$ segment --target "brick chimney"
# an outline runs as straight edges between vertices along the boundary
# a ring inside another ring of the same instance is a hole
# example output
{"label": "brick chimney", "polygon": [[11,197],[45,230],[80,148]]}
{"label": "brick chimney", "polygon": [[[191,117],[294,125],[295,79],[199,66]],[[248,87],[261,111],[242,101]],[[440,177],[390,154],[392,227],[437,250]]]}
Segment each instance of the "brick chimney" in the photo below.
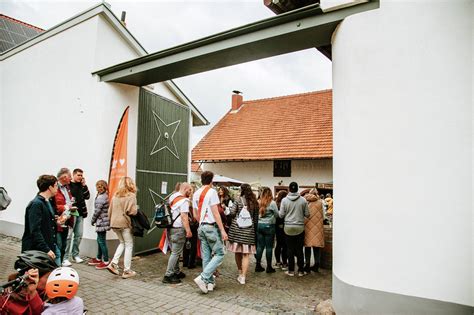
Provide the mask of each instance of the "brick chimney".
{"label": "brick chimney", "polygon": [[232,92],[234,93],[232,96],[232,109],[233,111],[237,110],[242,106],[243,102],[243,97],[241,94],[242,92],[235,90]]}

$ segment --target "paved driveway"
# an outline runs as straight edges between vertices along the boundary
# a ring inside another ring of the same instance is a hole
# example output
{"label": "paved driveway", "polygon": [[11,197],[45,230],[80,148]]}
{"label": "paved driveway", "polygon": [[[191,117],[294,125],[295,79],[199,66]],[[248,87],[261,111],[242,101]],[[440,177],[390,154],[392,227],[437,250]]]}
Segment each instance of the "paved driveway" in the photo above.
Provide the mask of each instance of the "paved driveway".
{"label": "paved driveway", "polygon": [[[150,255],[135,257],[132,263],[132,269],[137,270],[138,276],[125,280],[113,275],[105,270],[98,270],[85,264],[74,264],[73,267],[79,272],[81,281],[80,288],[78,295],[82,297],[90,314],[154,314],[158,313],[181,314],[201,313],[230,314],[284,313],[311,314],[319,302],[331,298],[331,281],[332,275],[330,271],[323,270],[318,274],[313,274],[302,277],[287,277],[281,270],[273,274],[259,273],[253,273],[255,263],[252,259],[251,268],[246,285],[241,285],[236,281],[237,273],[232,253],[227,253],[223,265],[219,269],[221,273],[215,291],[206,295],[201,293],[192,280],[199,272],[199,267],[191,270],[183,269],[187,276],[181,285],[165,285],[160,282],[166,268],[167,257],[161,253],[155,253]],[[18,240],[0,235],[0,279],[5,279],[12,270],[13,263],[20,250],[20,244]]]}

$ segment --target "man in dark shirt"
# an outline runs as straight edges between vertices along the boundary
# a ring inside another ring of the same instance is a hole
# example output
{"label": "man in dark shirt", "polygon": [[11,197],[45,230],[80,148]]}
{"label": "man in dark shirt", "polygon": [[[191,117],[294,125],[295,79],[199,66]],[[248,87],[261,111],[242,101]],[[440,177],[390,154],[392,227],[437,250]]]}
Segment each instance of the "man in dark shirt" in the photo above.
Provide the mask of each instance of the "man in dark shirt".
{"label": "man in dark shirt", "polygon": [[72,196],[74,199],[74,206],[77,206],[78,215],[75,219],[74,225],[71,233],[69,234],[66,248],[65,259],[70,261],[70,254],[76,263],[80,263],[84,261],[79,254],[79,246],[82,239],[83,231],[83,219],[87,217],[87,209],[86,202],[90,197],[90,193],[86,184],[82,169],[77,168],[73,170],[72,180],[70,184],[70,189]]}
{"label": "man in dark shirt", "polygon": [[24,233],[22,239],[22,252],[29,250],[38,250],[46,253],[53,259],[55,259],[56,235],[56,223],[55,212],[49,200],[56,194],[58,188],[56,176],[48,175],[41,175],[37,181],[37,186],[39,190],[38,194],[27,206],[25,214],[25,222]]}

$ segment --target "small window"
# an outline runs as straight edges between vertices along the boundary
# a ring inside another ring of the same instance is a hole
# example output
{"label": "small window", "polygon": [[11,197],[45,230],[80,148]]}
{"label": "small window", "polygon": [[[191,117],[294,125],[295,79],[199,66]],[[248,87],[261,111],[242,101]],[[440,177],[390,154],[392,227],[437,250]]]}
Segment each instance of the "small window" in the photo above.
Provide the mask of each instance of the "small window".
{"label": "small window", "polygon": [[276,177],[291,177],[291,160],[275,160],[274,163],[274,167],[273,176]]}

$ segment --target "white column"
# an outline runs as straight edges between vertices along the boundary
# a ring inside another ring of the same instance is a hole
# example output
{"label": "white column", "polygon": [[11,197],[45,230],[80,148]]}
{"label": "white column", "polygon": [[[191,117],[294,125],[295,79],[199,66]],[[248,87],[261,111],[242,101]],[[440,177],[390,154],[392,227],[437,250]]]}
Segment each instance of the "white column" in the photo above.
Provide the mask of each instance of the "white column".
{"label": "white column", "polygon": [[473,88],[473,1],[381,1],[379,9],[349,17],[343,21],[333,38],[334,160],[335,207],[334,240],[334,276],[351,286],[466,305],[474,306],[473,282],[473,238]]}

